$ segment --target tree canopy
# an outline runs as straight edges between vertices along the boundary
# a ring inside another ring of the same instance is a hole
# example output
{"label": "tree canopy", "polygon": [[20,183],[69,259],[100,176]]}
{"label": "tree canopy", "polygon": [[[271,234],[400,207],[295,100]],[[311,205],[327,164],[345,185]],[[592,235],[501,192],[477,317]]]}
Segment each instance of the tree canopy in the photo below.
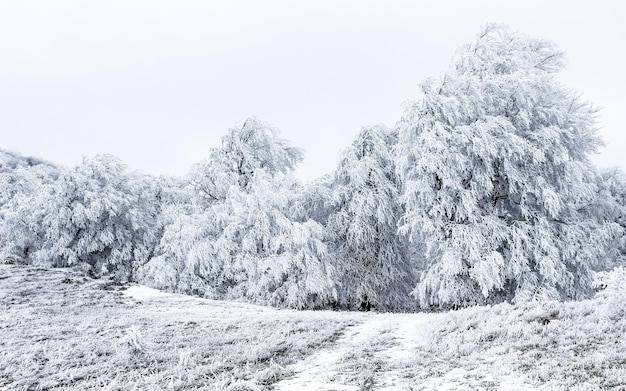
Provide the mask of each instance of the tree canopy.
{"label": "tree canopy", "polygon": [[475,42],[464,46],[457,52],[448,71],[438,80],[430,80],[422,85],[424,98],[407,111],[398,126],[401,137],[399,172],[404,181],[403,201],[407,210],[400,228],[420,249],[424,270],[415,292],[423,305],[450,306],[483,303],[510,297],[516,300],[538,297],[578,298],[590,288],[592,268],[599,264],[605,253],[601,225],[593,224],[582,216],[581,209],[592,201],[596,188],[594,169],[588,159],[600,143],[595,126],[596,109],[578,94],[562,85],[554,75],[563,68],[563,53],[550,42],[525,36],[498,25],[488,25]]}

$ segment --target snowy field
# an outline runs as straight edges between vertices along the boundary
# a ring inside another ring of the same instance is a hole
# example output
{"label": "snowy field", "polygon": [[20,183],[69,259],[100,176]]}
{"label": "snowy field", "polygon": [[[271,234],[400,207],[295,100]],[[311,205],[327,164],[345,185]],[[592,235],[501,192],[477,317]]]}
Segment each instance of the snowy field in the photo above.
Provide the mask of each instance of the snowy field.
{"label": "snowy field", "polygon": [[0,390],[61,390],[65,389],[150,390],[429,390],[626,389],[626,326],[622,304],[615,296],[603,293],[590,301],[516,306],[505,304],[489,307],[476,307],[448,313],[390,314],[279,310],[239,303],[219,302],[159,292],[142,286],[117,287],[104,280],[94,280],[68,269],[41,270],[0,264]]}

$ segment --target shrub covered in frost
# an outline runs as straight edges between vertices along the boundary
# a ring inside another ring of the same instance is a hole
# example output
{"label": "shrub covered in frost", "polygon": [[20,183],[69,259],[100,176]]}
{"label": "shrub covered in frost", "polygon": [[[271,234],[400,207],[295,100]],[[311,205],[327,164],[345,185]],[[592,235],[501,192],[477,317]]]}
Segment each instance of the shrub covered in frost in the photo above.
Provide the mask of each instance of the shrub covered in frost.
{"label": "shrub covered in frost", "polygon": [[596,273],[594,283],[594,287],[599,290],[598,295],[605,299],[602,311],[607,318],[612,320],[621,319],[626,317],[626,267],[618,267],[610,271]]}

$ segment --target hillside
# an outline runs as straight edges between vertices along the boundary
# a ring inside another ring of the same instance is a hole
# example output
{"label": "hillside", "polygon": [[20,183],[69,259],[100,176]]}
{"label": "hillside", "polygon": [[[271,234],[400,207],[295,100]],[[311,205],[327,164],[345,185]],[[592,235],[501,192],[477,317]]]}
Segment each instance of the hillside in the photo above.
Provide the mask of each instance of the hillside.
{"label": "hillside", "polygon": [[118,287],[103,279],[94,280],[72,269],[42,269],[0,265],[0,389],[13,390],[39,389],[180,390],[292,390],[296,389],[335,390],[547,389],[626,389],[626,342],[623,337],[626,325],[622,312],[616,311],[615,295],[604,293],[592,300],[566,303],[485,306],[444,313],[391,314],[280,310],[239,303],[214,301],[160,292],[140,286]]}

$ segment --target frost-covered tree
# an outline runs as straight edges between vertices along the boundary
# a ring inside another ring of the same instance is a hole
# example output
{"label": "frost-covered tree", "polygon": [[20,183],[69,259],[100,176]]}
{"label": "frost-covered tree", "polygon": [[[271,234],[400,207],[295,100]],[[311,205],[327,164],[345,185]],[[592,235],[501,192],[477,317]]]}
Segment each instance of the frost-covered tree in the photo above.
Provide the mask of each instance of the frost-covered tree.
{"label": "frost-covered tree", "polygon": [[40,248],[43,244],[45,237],[43,222],[45,211],[46,202],[42,197],[48,187],[56,181],[62,169],[48,162],[38,159],[24,156],[8,151],[0,150],[0,262],[8,262],[27,263],[30,254]]}
{"label": "frost-covered tree", "polygon": [[36,158],[23,156],[17,153],[11,151],[0,149],[0,207],[9,202],[15,195],[22,194],[28,194],[36,192],[36,188],[43,183],[52,183],[59,175],[61,169],[52,163]]}
{"label": "frost-covered tree", "polygon": [[[614,240],[612,248],[614,252],[613,256],[607,257],[609,261],[615,259],[617,263],[622,265],[626,264],[626,175],[619,169],[615,168],[602,171],[596,178],[598,189],[594,202],[583,209],[588,215],[588,219],[598,219],[601,221],[613,223],[616,230],[613,236]],[[612,266],[609,262],[609,267]]]}
{"label": "frost-covered tree", "polygon": [[205,200],[204,204],[208,205],[216,201],[223,201],[232,187],[237,186],[242,189],[247,189],[255,174],[264,174],[272,177],[281,178],[290,173],[303,158],[303,150],[293,146],[286,140],[279,137],[277,129],[252,117],[247,119],[240,128],[232,128],[222,139],[221,148],[215,148],[211,150],[209,158],[195,166],[190,175],[190,181],[194,188],[201,198]]}
{"label": "frost-covered tree", "polygon": [[534,298],[577,298],[585,295],[590,289],[592,267],[604,261],[607,232],[605,227],[585,219],[582,209],[593,199],[596,188],[593,169],[587,158],[600,143],[594,124],[595,108],[578,94],[563,86],[554,76],[564,65],[564,55],[550,42],[526,36],[497,25],[488,25],[476,41],[460,48],[441,80],[430,80],[422,85],[423,99],[409,108],[398,125],[401,140],[399,170],[404,182],[403,201],[406,209],[400,231],[409,237],[420,256],[414,260],[423,271],[415,292],[423,306],[456,306],[510,299],[523,300]]}
{"label": "frost-covered tree", "polygon": [[290,202],[296,183],[290,173],[302,156],[302,151],[276,135],[278,130],[254,118],[249,118],[242,126],[231,129],[223,138],[221,147],[211,150],[208,159],[195,167],[189,177],[189,182],[194,194],[192,204],[166,228],[160,247],[161,254],[142,269],[143,280],[154,286],[215,298],[245,299],[251,301],[298,308],[323,306],[334,299],[335,294],[331,268],[326,261],[326,246],[321,240],[323,232],[321,226],[313,221],[294,221],[289,212]]}
{"label": "frost-covered tree", "polygon": [[[226,268],[222,277],[229,281],[230,288],[227,294],[233,298],[243,297],[256,302],[299,308],[311,308],[322,307],[335,300],[336,296],[331,266],[326,245],[323,241],[323,226],[313,221],[295,222],[288,213],[288,202],[292,195],[293,187],[285,187],[283,181],[275,181],[264,175],[255,175],[246,191],[233,190],[219,214],[225,223],[221,232],[212,243],[212,251]],[[206,256],[205,252],[194,251],[191,255],[197,257]]]}
{"label": "frost-covered tree", "polygon": [[297,189],[293,196],[291,208],[291,214],[298,220],[306,220],[311,219],[321,224],[325,225],[329,216],[332,211],[329,206],[332,195],[332,189],[333,177],[329,173],[313,180],[309,181]]}
{"label": "frost-covered tree", "polygon": [[43,215],[42,223],[46,238],[40,248],[29,256],[34,264],[59,267],[72,266],[83,267],[96,275],[111,275],[119,281],[131,280],[135,269],[150,259],[161,232],[158,222],[159,209],[158,190],[153,179],[127,172],[126,166],[113,156],[99,155],[61,174],[57,180],[37,196],[37,208],[41,208]]}
{"label": "frost-covered tree", "polygon": [[409,300],[411,274],[406,257],[405,247],[397,233],[397,224],[401,214],[401,207],[399,197],[399,183],[396,175],[392,149],[395,144],[395,136],[384,125],[362,129],[352,144],[342,155],[334,176],[330,199],[327,201],[332,212],[327,220],[326,227],[329,235],[333,241],[340,284],[340,304],[352,308],[368,309],[373,306],[378,309],[391,310],[406,307]]}

